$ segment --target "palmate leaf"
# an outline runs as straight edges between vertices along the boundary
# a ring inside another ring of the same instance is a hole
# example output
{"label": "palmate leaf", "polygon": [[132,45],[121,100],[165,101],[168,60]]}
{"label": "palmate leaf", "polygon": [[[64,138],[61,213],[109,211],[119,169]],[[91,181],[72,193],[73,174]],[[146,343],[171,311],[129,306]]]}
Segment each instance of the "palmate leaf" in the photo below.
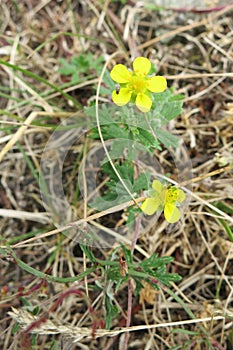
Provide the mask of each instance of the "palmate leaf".
{"label": "palmate leaf", "polygon": [[149,171],[144,172],[146,173],[141,173],[139,177],[134,180],[133,187],[133,191],[136,192],[140,191],[141,190],[148,190],[150,181],[150,175]]}
{"label": "palmate leaf", "polygon": [[[101,133],[104,140],[113,140],[114,144],[114,151],[112,145],[111,150],[115,155],[122,155],[123,144],[128,151],[130,159],[135,159],[135,155],[133,155],[133,150],[139,149],[147,152],[148,151],[153,152],[154,149],[161,149],[158,140],[152,135],[150,130],[148,130],[148,125],[146,124],[142,115],[137,116],[137,122],[132,123],[123,113],[119,113],[119,107],[107,105],[101,105],[98,111],[98,116],[101,129]],[[96,111],[94,106],[85,108],[86,115],[94,122],[90,127],[91,131],[89,137],[93,139],[100,139],[98,127],[97,129],[96,125]],[[115,141],[119,141],[118,143]]]}
{"label": "palmate leaf", "polygon": [[[126,161],[122,164],[116,163],[114,164],[116,169],[121,177],[124,179],[128,179],[131,183],[133,182],[134,174],[134,166],[131,162],[127,161]],[[119,180],[117,175],[111,165],[110,162],[106,162],[102,164],[101,168],[104,173],[108,175],[111,179],[112,180],[117,182],[117,184]]]}
{"label": "palmate leaf", "polygon": [[[159,138],[157,139],[148,131],[141,128],[134,128],[134,132],[129,131],[127,125],[123,125],[111,123],[111,124],[106,126],[102,126],[101,131],[104,140],[112,140],[111,148],[109,152],[112,159],[122,157],[122,154],[127,154],[127,159],[132,160],[136,159],[137,151],[153,153],[154,149],[158,149],[161,150],[160,144],[158,140]],[[88,136],[93,139],[99,139],[99,132],[97,128],[93,128]]]}
{"label": "palmate leaf", "polygon": [[153,129],[155,128],[159,128],[166,124],[173,119],[182,113],[182,108],[184,95],[173,95],[173,93],[168,89],[162,93],[153,95],[153,104],[151,110],[148,114],[149,121]]}
{"label": "palmate leaf", "polygon": [[[99,211],[104,210],[127,201],[131,199],[131,197],[120,180],[109,162],[103,163],[101,168],[103,173],[109,176],[110,180],[106,184],[107,189],[104,194],[100,197],[96,197],[89,205]],[[140,190],[147,190],[149,185],[149,174],[142,173],[138,178],[134,179],[134,164],[126,160],[123,164],[115,163],[115,167],[121,178],[128,189],[132,195],[136,196]]]}
{"label": "palmate leaf", "polygon": [[78,56],[72,56],[69,62],[62,58],[60,59],[59,60],[61,66],[58,71],[61,74],[67,76],[71,75],[71,81],[76,83],[79,79],[81,74],[88,75],[92,74],[99,75],[102,69],[103,58],[104,57],[100,56],[96,59],[91,52],[88,52],[88,54],[81,54]]}
{"label": "palmate leaf", "polygon": [[[119,139],[125,139],[125,140],[129,139],[129,133],[126,128],[124,128],[116,106],[108,105],[108,106],[104,104],[99,107],[98,112],[98,116],[101,129],[101,133],[104,140]],[[95,106],[85,107],[85,113],[91,120],[89,137],[93,139],[100,139],[99,131],[96,125],[96,111]]]}
{"label": "palmate leaf", "polygon": [[[148,122],[141,113],[134,109],[127,108],[124,106],[119,109],[119,106],[109,105],[102,105],[99,109],[99,119],[101,130],[104,140],[111,140],[122,139],[122,143],[113,144],[119,146],[120,149],[111,147],[111,152],[116,156],[120,155],[123,149],[123,144],[124,144],[131,160],[136,158],[136,149],[140,149],[141,151],[152,152],[156,149],[161,150],[160,142],[167,147],[178,147],[178,138],[166,131],[162,129],[163,126],[182,113],[183,95],[176,95],[174,96],[170,89],[165,92],[153,95],[154,100],[152,109],[147,114]],[[96,116],[95,107],[93,106],[85,109],[86,113],[93,121],[93,128],[90,137],[95,139],[99,139],[99,134],[98,130],[95,126],[96,121],[95,120]],[[131,148],[128,140],[132,140]],[[157,139],[154,137],[153,133],[156,135]],[[151,126],[149,128],[147,123]]]}

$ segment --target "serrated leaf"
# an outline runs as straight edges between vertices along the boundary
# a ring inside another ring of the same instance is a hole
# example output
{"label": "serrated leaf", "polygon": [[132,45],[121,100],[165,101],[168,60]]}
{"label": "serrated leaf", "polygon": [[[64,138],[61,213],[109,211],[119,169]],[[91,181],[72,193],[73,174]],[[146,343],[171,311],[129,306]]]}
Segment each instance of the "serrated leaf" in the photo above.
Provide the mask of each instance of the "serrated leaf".
{"label": "serrated leaf", "polygon": [[136,179],[135,180],[133,186],[133,191],[136,192],[140,191],[141,190],[148,190],[150,183],[150,174],[146,172],[147,173],[143,173]]}
{"label": "serrated leaf", "polygon": [[162,129],[157,129],[155,130],[154,130],[156,135],[162,144],[164,144],[167,148],[171,147],[175,148],[178,147],[179,140],[178,137],[177,137]]}
{"label": "serrated leaf", "polygon": [[153,104],[151,111],[148,115],[150,124],[151,124],[153,129],[160,127],[166,124],[173,119],[182,113],[182,107],[183,103],[182,98],[183,100],[183,95],[176,95],[174,96],[170,90],[167,90],[162,93],[154,95],[154,99]]}
{"label": "serrated leaf", "polygon": [[134,139],[139,140],[140,142],[147,150],[152,152],[154,148],[159,149],[161,150],[158,140],[156,140],[154,136],[148,131],[142,128],[138,128],[138,134],[135,135]]}
{"label": "serrated leaf", "polygon": [[[133,182],[134,174],[134,165],[130,162],[126,161],[122,164],[115,163],[115,167],[119,174],[122,178],[127,179],[132,183]],[[111,179],[117,183],[119,182],[118,176],[110,163],[111,162],[104,162],[101,167],[104,173],[108,174]]]}
{"label": "serrated leaf", "polygon": [[[129,195],[122,183],[120,181],[116,184],[115,189],[115,190],[118,195],[118,196],[123,197],[123,196],[129,198],[131,197]],[[131,193],[133,193],[133,187],[131,182],[127,179],[122,178],[122,180],[126,187],[129,191]]]}
{"label": "serrated leaf", "polygon": [[[109,176],[110,180],[105,184],[107,189],[104,194],[100,197],[95,197],[89,205],[99,211],[104,210],[122,203],[132,199],[128,191],[135,196],[139,190],[148,188],[148,182],[147,178],[145,174],[141,174],[138,179],[134,179],[134,165],[130,162],[126,161],[122,164],[115,163],[115,167],[120,177],[124,183],[124,186],[111,166],[110,162],[106,161],[101,167],[103,173]],[[135,187],[133,186],[135,182]],[[128,190],[127,192],[126,187]]]}

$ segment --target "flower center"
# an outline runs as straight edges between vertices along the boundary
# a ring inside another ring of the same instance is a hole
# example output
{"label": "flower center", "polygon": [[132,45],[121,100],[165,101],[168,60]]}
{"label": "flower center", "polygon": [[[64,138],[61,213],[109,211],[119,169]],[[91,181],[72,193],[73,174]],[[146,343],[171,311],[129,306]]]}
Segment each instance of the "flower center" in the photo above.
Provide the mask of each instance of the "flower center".
{"label": "flower center", "polygon": [[176,201],[178,197],[178,189],[175,187],[171,187],[167,189],[166,192],[166,202],[171,203],[177,202]]}
{"label": "flower center", "polygon": [[136,76],[132,76],[132,77],[128,85],[128,88],[133,92],[137,94],[140,93],[144,93],[146,90],[146,83],[147,85],[145,78],[143,77]]}

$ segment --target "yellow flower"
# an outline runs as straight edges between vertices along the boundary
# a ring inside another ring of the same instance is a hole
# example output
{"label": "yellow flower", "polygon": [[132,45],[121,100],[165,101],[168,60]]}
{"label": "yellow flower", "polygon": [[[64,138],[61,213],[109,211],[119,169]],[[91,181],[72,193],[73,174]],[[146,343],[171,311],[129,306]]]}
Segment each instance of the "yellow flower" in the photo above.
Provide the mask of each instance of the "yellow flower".
{"label": "yellow flower", "polygon": [[154,180],[152,184],[153,189],[150,194],[151,198],[147,198],[142,204],[141,208],[144,213],[148,215],[153,215],[156,211],[160,211],[164,210],[164,215],[166,220],[170,223],[175,223],[180,219],[181,215],[179,210],[176,205],[184,201],[186,196],[184,192],[176,187],[172,186],[168,187],[157,180]]}
{"label": "yellow flower", "polygon": [[133,66],[134,72],[129,71],[124,65],[120,64],[115,65],[110,73],[111,78],[116,82],[120,84],[120,89],[113,90],[112,97],[113,102],[119,106],[123,106],[129,102],[135,102],[138,109],[143,112],[147,112],[151,109],[152,103],[150,96],[152,92],[157,93],[161,93],[166,89],[167,85],[166,79],[164,77],[160,76],[147,77],[148,74],[151,68],[151,63],[147,58],[141,57],[137,57],[133,62]]}

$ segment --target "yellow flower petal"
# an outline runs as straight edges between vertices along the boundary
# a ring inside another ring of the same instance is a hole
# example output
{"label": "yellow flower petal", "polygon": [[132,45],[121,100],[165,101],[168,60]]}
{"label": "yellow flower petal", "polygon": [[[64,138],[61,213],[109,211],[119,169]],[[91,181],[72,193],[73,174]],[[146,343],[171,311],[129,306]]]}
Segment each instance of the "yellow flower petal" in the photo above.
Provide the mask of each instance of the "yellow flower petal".
{"label": "yellow flower petal", "polygon": [[147,215],[153,215],[155,213],[159,206],[159,203],[157,199],[155,198],[147,198],[143,203],[141,207],[141,210]]}
{"label": "yellow flower petal", "polygon": [[181,216],[180,211],[176,208],[174,204],[168,203],[165,206],[164,210],[164,214],[166,221],[170,223],[174,223],[178,221],[179,220]]}
{"label": "yellow flower petal", "polygon": [[125,66],[121,64],[118,64],[114,66],[110,73],[111,79],[118,83],[127,83],[130,81],[132,74]]}
{"label": "yellow flower petal", "polygon": [[137,57],[133,62],[133,67],[135,75],[140,76],[146,76],[149,72],[151,68],[151,64],[149,60],[147,58],[143,57]]}
{"label": "yellow flower petal", "polygon": [[158,180],[154,180],[152,184],[152,187],[155,191],[161,193],[164,188],[164,187],[160,181]]}
{"label": "yellow flower petal", "polygon": [[182,202],[185,200],[186,196],[183,190],[178,190],[178,192],[177,201],[181,203]]}
{"label": "yellow flower petal", "polygon": [[147,112],[151,109],[152,103],[151,99],[145,94],[141,93],[139,93],[136,98],[136,100],[135,102],[138,109],[143,112]]}
{"label": "yellow flower petal", "polygon": [[118,94],[117,94],[115,89],[112,94],[112,99],[115,104],[119,106],[122,106],[126,104],[130,101],[131,95],[132,94],[130,90],[127,88],[121,88]]}
{"label": "yellow flower petal", "polygon": [[153,77],[148,79],[147,84],[147,89],[152,92],[159,93],[164,91],[167,87],[167,83],[166,79],[162,76],[155,76]]}

